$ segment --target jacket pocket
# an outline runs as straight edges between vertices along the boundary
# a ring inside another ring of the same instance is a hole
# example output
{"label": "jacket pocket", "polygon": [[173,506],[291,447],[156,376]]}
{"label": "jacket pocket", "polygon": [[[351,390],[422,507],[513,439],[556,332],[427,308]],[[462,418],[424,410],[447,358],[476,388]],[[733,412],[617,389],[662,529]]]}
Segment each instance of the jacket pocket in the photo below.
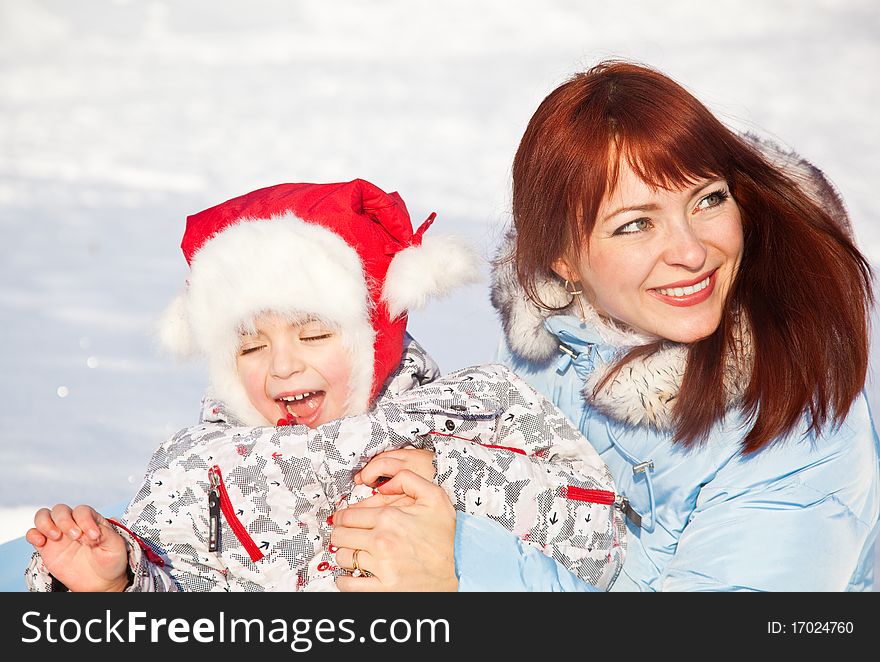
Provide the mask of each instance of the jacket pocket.
{"label": "jacket pocket", "polygon": [[426,399],[424,395],[420,394],[411,400],[407,400],[405,396],[396,399],[403,413],[442,416],[456,418],[466,421],[480,421],[493,420],[501,414],[502,409],[498,403],[484,398],[462,397],[453,389],[449,387],[432,399]]}
{"label": "jacket pocket", "polygon": [[245,549],[253,562],[257,562],[262,559],[264,555],[238,518],[230,499],[219,466],[214,464],[209,470],[208,474],[210,487],[209,494],[209,551],[216,552],[219,547],[220,523],[221,512],[236,537]]}

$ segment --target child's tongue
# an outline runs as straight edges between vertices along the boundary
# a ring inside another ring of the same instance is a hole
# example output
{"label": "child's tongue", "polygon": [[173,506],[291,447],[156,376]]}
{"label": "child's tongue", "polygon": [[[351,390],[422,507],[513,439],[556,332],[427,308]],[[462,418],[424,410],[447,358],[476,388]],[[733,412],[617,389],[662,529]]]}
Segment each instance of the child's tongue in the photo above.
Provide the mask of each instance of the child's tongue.
{"label": "child's tongue", "polygon": [[291,413],[298,419],[308,419],[320,406],[324,398],[324,392],[319,392],[302,399],[285,403],[287,410]]}

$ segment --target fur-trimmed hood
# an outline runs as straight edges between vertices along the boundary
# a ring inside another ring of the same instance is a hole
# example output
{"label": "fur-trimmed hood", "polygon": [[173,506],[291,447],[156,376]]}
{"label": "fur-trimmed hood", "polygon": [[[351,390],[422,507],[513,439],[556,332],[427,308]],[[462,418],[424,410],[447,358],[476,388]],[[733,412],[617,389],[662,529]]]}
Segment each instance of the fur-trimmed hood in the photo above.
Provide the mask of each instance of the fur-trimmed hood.
{"label": "fur-trimmed hood", "polygon": [[[533,303],[517,279],[513,254],[516,236],[515,230],[511,228],[502,242],[493,264],[491,288],[491,301],[499,315],[508,349],[516,360],[538,367],[559,360],[589,365],[581,373],[585,381],[583,395],[588,402],[613,419],[637,426],[648,426],[661,431],[671,431],[673,427],[672,407],[681,385],[686,366],[687,345],[667,342],[651,355],[631,361],[617,376],[596,393],[596,387],[610,370],[614,358],[634,347],[646,344],[655,340],[604,319],[583,299],[585,324],[576,323],[581,312],[559,278],[551,272],[536,279],[536,292],[545,304],[560,310],[546,310]],[[848,234],[852,236],[852,226],[838,192],[820,170],[795,153],[784,149],[774,142],[746,133],[744,138],[755,146],[768,161],[782,170],[813,200],[822,206]],[[751,365],[750,336],[745,323],[738,325],[736,337],[741,344],[736,353],[742,359],[728,362],[725,379],[728,401],[731,405],[739,400],[747,383]]]}
{"label": "fur-trimmed hood", "polygon": [[266,419],[253,405],[242,383],[236,363],[242,332],[254,332],[254,321],[269,311],[293,323],[315,318],[336,332],[352,364],[345,413],[350,416],[367,410],[401,360],[408,311],[478,278],[476,252],[455,237],[423,237],[437,215],[433,214],[414,231],[405,203],[397,193],[387,193],[364,179],[325,184],[289,183],[266,187],[226,201],[188,217],[181,247],[190,269],[185,290],[168,306],[159,323],[158,334],[163,348],[178,356],[202,355],[208,366],[210,396],[222,401],[242,422],[254,426],[266,425]]}

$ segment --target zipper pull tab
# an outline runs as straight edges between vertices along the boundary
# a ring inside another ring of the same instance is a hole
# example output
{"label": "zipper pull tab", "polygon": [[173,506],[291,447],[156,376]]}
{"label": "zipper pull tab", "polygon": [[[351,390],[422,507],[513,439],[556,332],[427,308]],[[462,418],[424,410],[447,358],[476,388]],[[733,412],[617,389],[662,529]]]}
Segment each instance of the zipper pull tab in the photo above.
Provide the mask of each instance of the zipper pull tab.
{"label": "zipper pull tab", "polygon": [[209,471],[209,480],[211,487],[208,497],[209,517],[209,533],[208,548],[210,552],[216,552],[218,548],[220,520],[220,495],[219,491],[220,481],[219,473],[217,467],[212,467]]}
{"label": "zipper pull tab", "polygon": [[614,507],[623,512],[626,518],[630,520],[636,528],[641,528],[642,519],[638,512],[633,509],[629,501],[625,496],[619,494],[615,496]]}

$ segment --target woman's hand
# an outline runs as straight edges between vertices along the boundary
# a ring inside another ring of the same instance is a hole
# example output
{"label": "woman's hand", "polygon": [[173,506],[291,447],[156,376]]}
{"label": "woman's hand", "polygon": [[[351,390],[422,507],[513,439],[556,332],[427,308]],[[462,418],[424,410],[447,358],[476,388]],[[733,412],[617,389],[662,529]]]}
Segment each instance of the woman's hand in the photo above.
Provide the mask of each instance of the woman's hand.
{"label": "woman's hand", "polygon": [[434,464],[434,451],[405,447],[400,449],[384,452],[374,456],[364,468],[353,477],[356,485],[364,484],[375,488],[380,482],[380,478],[393,476],[404,470],[408,470],[429,481],[433,481],[436,474],[436,468]]}
{"label": "woman's hand", "polygon": [[374,576],[339,576],[335,582],[341,591],[457,591],[454,557],[455,511],[446,493],[436,485],[406,469],[393,474],[392,479],[377,488],[379,493],[334,514],[331,543],[338,548],[337,561],[341,567],[354,569],[354,551],[358,550],[357,565]]}
{"label": "woman's hand", "polygon": [[40,553],[44,564],[48,571],[71,591],[82,592],[124,591],[128,582],[127,570],[128,566],[127,546],[124,540],[106,519],[89,506],[81,505],[71,509],[67,504],[58,504],[50,510],[42,507],[35,515],[33,528],[29,529],[25,537]]}

